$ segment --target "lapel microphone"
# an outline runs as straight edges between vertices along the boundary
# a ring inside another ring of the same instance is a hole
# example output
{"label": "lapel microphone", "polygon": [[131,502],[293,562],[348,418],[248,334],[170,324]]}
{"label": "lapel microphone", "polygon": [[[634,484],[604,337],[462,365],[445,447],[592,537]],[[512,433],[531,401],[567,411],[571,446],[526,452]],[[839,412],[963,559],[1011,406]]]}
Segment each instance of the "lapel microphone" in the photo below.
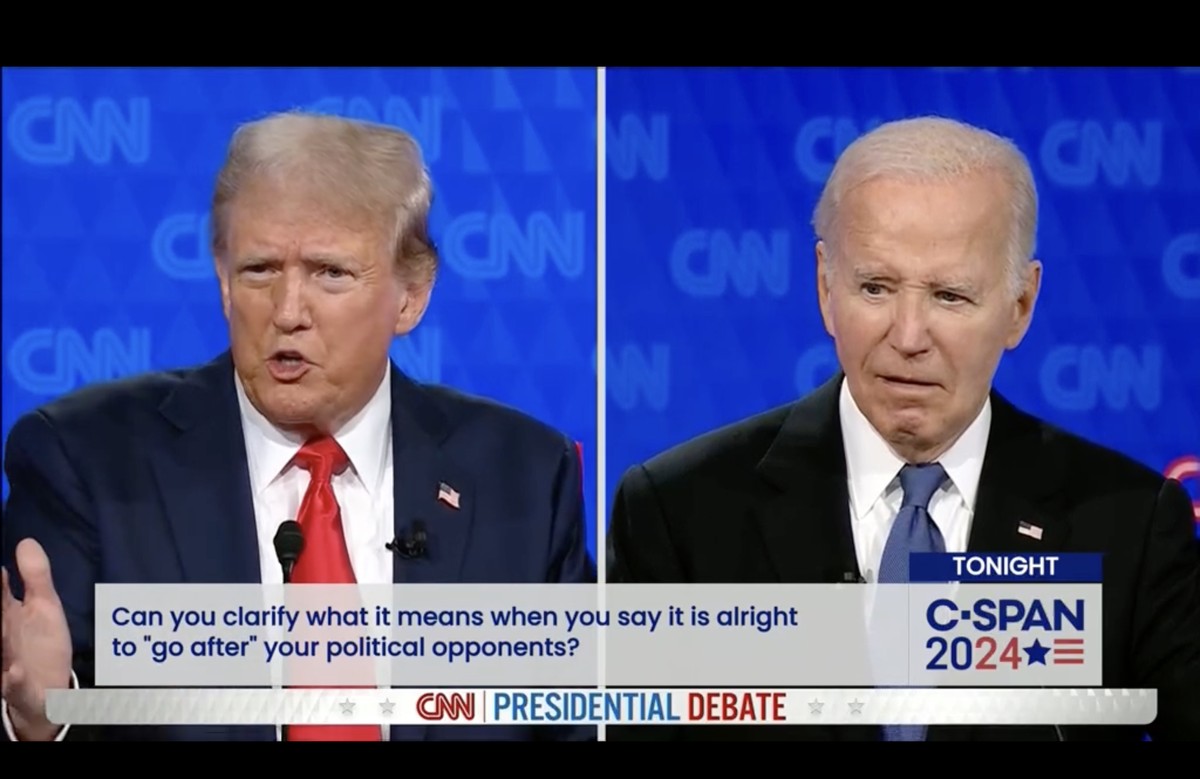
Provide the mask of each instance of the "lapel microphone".
{"label": "lapel microphone", "polygon": [[427,557],[427,535],[425,524],[419,520],[414,522],[412,528],[403,538],[399,536],[386,543],[385,547],[395,555],[403,559],[415,559]]}
{"label": "lapel microphone", "polygon": [[277,557],[282,569],[284,585],[290,583],[292,571],[304,546],[304,538],[300,525],[295,520],[288,520],[281,523],[274,537],[273,542]]}

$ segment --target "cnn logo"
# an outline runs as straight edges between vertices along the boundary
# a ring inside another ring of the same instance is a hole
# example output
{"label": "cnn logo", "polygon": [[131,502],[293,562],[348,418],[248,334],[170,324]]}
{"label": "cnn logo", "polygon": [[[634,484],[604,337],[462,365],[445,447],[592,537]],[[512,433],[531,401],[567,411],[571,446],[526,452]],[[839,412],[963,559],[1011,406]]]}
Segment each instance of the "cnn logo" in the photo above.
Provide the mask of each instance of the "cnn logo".
{"label": "cnn logo", "polygon": [[474,721],[476,714],[476,693],[424,693],[416,700],[416,713],[422,720],[431,721]]}
{"label": "cnn logo", "polygon": [[1165,477],[1181,481],[1186,487],[1190,481],[1197,488],[1196,496],[1193,500],[1193,511],[1196,522],[1200,525],[1200,456],[1188,455],[1179,458],[1170,464],[1165,471]]}

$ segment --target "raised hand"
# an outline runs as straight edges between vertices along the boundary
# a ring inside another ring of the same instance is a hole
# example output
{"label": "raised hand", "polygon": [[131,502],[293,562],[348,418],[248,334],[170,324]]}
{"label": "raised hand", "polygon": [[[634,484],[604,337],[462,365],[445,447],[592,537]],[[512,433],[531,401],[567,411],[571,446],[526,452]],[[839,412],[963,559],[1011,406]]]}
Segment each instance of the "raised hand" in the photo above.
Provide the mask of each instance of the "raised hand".
{"label": "raised hand", "polygon": [[3,597],[3,663],[2,692],[16,734],[21,741],[47,741],[55,738],[62,727],[46,719],[46,689],[69,689],[71,680],[72,642],[63,606],[54,587],[49,560],[43,548],[34,539],[23,539],[16,549],[16,565],[24,586],[24,600],[17,600],[11,591],[8,569],[2,571]]}

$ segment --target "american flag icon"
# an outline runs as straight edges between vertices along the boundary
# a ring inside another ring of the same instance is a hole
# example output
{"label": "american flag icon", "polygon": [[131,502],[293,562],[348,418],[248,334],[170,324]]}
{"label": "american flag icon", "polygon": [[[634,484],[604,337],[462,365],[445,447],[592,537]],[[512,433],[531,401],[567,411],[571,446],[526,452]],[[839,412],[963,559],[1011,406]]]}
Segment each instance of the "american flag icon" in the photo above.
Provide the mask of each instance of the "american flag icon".
{"label": "american flag icon", "polygon": [[1052,641],[1051,655],[1053,664],[1070,665],[1084,664],[1084,640],[1080,638],[1057,638]]}
{"label": "american flag icon", "polygon": [[1024,521],[1020,521],[1018,528],[1018,533],[1024,535],[1028,536],[1036,540],[1041,540],[1043,535],[1043,530],[1040,526],[1033,525]]}
{"label": "american flag icon", "polygon": [[444,482],[438,484],[438,492],[437,496],[438,500],[457,510],[459,508],[460,498],[460,493]]}

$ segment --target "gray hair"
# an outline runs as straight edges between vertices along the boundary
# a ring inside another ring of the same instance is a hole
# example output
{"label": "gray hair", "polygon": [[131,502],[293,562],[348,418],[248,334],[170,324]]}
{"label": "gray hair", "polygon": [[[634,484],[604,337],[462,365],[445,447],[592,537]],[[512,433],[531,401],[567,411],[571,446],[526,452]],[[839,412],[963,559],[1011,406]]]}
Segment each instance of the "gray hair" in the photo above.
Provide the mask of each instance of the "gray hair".
{"label": "gray hair", "polygon": [[419,146],[413,137],[398,128],[333,116],[292,111],[273,115],[243,125],[236,130],[216,182],[211,215],[211,238],[214,257],[221,257],[227,240],[230,211],[239,193],[250,183],[270,177],[303,187],[380,227],[393,253],[397,269],[419,280],[432,282],[440,258],[429,234],[428,221],[434,190]]}
{"label": "gray hair", "polygon": [[[1010,189],[1010,232],[1006,249],[1011,293],[1016,297],[1023,287],[1026,271],[1035,249],[1039,198],[1028,159],[1012,141],[985,130],[955,120],[938,117],[920,117],[886,123],[856,139],[839,157],[814,211],[813,225],[819,239],[824,240],[836,256],[837,250],[831,239],[836,233],[838,209],[849,192],[869,180],[881,176],[911,177],[920,180],[945,180],[986,170],[1000,172]],[[832,262],[823,271],[832,274]]]}

